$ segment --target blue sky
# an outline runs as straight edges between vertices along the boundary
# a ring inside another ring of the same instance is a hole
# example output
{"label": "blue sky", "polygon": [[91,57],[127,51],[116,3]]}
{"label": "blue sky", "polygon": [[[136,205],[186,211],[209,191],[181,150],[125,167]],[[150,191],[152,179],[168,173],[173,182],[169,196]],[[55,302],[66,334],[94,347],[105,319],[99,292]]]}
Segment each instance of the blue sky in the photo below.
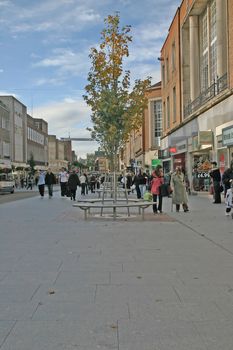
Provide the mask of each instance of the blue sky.
{"label": "blue sky", "polygon": [[[100,33],[104,26],[104,18],[119,10],[121,21],[121,26],[128,24],[132,26],[133,41],[129,47],[130,55],[125,64],[125,69],[130,69],[132,79],[145,78],[151,75],[153,84],[160,80],[160,64],[157,59],[160,55],[160,50],[167,35],[171,21],[181,0],[56,0],[0,0],[0,95],[12,94],[27,106],[29,114],[34,117],[43,118],[49,123],[49,134],[55,134],[59,137],[90,137],[86,127],[91,126],[90,117],[90,111],[83,100],[84,89],[88,72],[91,66],[89,56],[90,48],[97,45],[100,41]],[[80,156],[84,157],[87,152],[92,152],[98,147],[96,143],[74,142],[73,147]]]}

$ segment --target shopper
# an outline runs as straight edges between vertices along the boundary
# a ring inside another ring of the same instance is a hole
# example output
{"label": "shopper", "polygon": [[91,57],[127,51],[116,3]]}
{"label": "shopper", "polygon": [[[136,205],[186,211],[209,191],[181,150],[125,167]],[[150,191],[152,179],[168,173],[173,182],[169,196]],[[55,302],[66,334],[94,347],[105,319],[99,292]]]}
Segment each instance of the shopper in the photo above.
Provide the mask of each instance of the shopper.
{"label": "shopper", "polygon": [[184,172],[183,174],[182,169],[180,166],[176,166],[176,170],[171,176],[171,184],[170,182],[172,193],[172,203],[176,205],[176,212],[180,212],[180,205],[184,206],[183,207],[184,212],[188,212],[189,211],[188,206],[188,198],[186,190],[185,179]]}
{"label": "shopper", "polygon": [[40,170],[38,180],[38,184],[37,182],[38,186],[39,192],[41,196],[42,199],[44,197],[45,181],[45,172],[42,170]]}
{"label": "shopper", "polygon": [[233,179],[233,161],[231,161],[230,166],[230,168],[226,169],[223,174],[222,178],[222,182],[224,186],[224,193],[226,197],[227,190],[231,188],[231,183]]}
{"label": "shopper", "polygon": [[59,172],[59,177],[61,192],[61,196],[64,197],[67,193],[67,186],[68,178],[69,176],[64,167],[61,170],[60,174]]}
{"label": "shopper", "polygon": [[80,180],[81,188],[81,195],[85,195],[86,186],[87,182],[85,174],[82,174],[79,179]]}
{"label": "shopper", "polygon": [[[154,214],[158,213],[162,213],[162,194],[160,190],[162,184],[164,184],[164,180],[163,171],[161,167],[157,167],[153,172],[152,174],[152,178],[150,183],[152,196],[153,196],[153,202],[156,202],[156,204],[153,204],[153,212]],[[157,204],[157,199],[158,201],[158,207]]]}
{"label": "shopper", "polygon": [[214,199],[213,204],[217,204],[221,203],[221,186],[220,188],[221,180],[221,174],[219,169],[217,166],[217,162],[213,161],[215,162],[212,162],[212,169],[209,174],[212,179],[213,185],[214,194]]}
{"label": "shopper", "polygon": [[75,170],[73,170],[71,174],[69,176],[68,182],[68,186],[71,196],[70,195],[71,200],[76,200],[76,196],[77,186],[80,186],[80,181],[78,176]]}
{"label": "shopper", "polygon": [[49,168],[45,176],[45,184],[47,185],[48,189],[49,198],[52,198],[53,194],[53,185],[56,184],[56,179],[54,174],[52,173],[50,168]]}

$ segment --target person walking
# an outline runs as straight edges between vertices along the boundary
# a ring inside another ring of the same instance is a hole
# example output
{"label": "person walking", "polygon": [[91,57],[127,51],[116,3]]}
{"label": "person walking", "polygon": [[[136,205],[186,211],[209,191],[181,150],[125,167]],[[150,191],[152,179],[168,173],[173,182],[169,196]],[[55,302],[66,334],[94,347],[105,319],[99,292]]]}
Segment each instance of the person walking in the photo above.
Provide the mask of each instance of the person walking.
{"label": "person walking", "polygon": [[221,203],[221,192],[220,188],[221,180],[221,174],[219,169],[217,166],[217,162],[213,161],[215,162],[212,162],[212,169],[209,174],[212,179],[213,183],[214,195],[214,199],[213,204],[217,204]]}
{"label": "person walking", "polygon": [[[162,194],[160,190],[161,185],[165,183],[164,182],[163,171],[161,167],[157,167],[153,172],[152,174],[152,178],[150,183],[152,196],[153,196],[153,202],[156,202],[156,204],[153,204],[153,212],[154,214],[158,213],[162,213]],[[158,206],[157,205],[157,200],[159,201]]]}
{"label": "person walking", "polygon": [[27,179],[27,190],[30,189],[32,190],[33,188],[33,183],[34,179],[32,175],[29,175]]}
{"label": "person walking", "polygon": [[91,174],[90,179],[90,187],[91,193],[95,193],[96,185],[96,178],[94,174]]}
{"label": "person walking", "polygon": [[[233,206],[233,180],[230,180],[230,186],[232,186],[228,189],[227,190],[225,200],[226,208],[225,215],[228,216],[229,216],[232,210]],[[231,213],[233,219],[233,212],[232,214]]]}
{"label": "person walking", "polygon": [[145,172],[141,172],[143,171],[140,169],[138,175],[138,181],[141,197],[142,199],[144,196],[145,191],[146,193],[147,176]]}
{"label": "person walking", "polygon": [[231,188],[231,184],[233,179],[233,159],[230,164],[230,168],[226,169],[223,174],[222,178],[222,182],[224,186],[224,194],[226,198],[226,196],[227,190]]}
{"label": "person walking", "polygon": [[183,207],[184,212],[188,212],[189,211],[188,206],[188,198],[186,190],[185,179],[184,172],[183,174],[182,169],[180,166],[176,166],[176,170],[171,176],[171,182],[170,182],[172,193],[172,203],[176,205],[176,212],[180,212],[180,205],[184,206]]}
{"label": "person walking", "polygon": [[81,195],[85,195],[86,185],[86,176],[83,174],[82,174],[79,179],[80,180],[81,188]]}
{"label": "person walking", "polygon": [[61,196],[64,197],[67,193],[67,186],[68,178],[69,176],[64,167],[62,167],[60,174],[59,172],[59,177],[61,192]]}
{"label": "person walking", "polygon": [[48,189],[49,198],[52,198],[53,194],[53,185],[56,184],[56,179],[54,174],[52,173],[50,168],[49,168],[45,176],[45,184],[47,185]]}
{"label": "person walking", "polygon": [[42,199],[44,197],[45,181],[45,172],[42,170],[40,170],[38,180],[38,184],[37,182],[38,186],[39,192],[41,196]]}
{"label": "person walking", "polygon": [[80,181],[78,176],[75,170],[73,170],[69,177],[68,181],[68,185],[71,195],[70,199],[74,201],[76,200],[76,196],[77,186],[80,186]]}

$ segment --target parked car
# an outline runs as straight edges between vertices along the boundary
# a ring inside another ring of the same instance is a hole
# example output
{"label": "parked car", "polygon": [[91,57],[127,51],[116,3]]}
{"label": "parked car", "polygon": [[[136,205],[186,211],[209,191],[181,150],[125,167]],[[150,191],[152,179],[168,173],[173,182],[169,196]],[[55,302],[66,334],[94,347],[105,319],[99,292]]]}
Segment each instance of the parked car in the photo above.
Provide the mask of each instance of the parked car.
{"label": "parked car", "polygon": [[15,182],[13,176],[10,174],[2,173],[4,174],[0,174],[0,193],[14,193],[15,186]]}

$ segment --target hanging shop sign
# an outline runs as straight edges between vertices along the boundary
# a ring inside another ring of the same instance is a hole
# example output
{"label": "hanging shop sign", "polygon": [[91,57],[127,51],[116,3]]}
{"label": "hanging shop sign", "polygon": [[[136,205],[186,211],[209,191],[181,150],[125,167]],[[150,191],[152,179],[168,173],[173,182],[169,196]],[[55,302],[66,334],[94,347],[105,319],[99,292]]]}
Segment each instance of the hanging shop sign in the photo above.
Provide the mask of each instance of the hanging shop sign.
{"label": "hanging shop sign", "polygon": [[205,145],[211,145],[209,146],[213,145],[213,132],[211,131],[199,131],[198,134],[198,143],[200,146]]}
{"label": "hanging shop sign", "polygon": [[222,129],[222,145],[224,146],[228,146],[233,145],[233,126],[232,126]]}
{"label": "hanging shop sign", "polygon": [[160,159],[152,159],[151,161],[151,165],[152,167],[156,167],[157,165],[161,165],[162,163]]}

